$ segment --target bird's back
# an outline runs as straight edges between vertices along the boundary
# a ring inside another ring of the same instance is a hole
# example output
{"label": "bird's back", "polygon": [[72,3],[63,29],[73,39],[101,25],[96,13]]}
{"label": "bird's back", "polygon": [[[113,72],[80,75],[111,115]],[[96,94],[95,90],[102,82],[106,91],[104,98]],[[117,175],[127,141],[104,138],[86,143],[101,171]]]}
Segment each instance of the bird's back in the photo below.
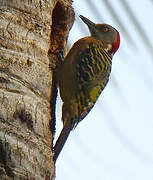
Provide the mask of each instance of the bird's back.
{"label": "bird's back", "polygon": [[73,122],[72,124],[72,128],[78,124],[78,122],[84,118],[92,108],[100,94],[106,85],[108,81],[111,70],[111,58],[108,54],[103,48],[102,42],[92,37],[86,37],[81,39],[75,43],[66,57],[64,62],[59,72],[58,77],[59,84],[60,90],[60,95],[64,103],[63,106],[63,117],[65,117],[64,122],[67,117],[71,117]]}

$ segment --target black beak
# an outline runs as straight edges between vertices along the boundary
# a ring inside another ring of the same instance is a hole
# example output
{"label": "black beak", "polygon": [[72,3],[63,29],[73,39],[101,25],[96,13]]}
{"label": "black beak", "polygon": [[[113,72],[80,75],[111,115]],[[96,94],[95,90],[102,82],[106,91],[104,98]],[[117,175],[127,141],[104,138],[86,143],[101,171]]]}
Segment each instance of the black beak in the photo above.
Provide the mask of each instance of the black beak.
{"label": "black beak", "polygon": [[92,32],[96,30],[96,28],[95,23],[94,23],[85,17],[81,15],[79,15],[79,16],[83,22],[87,25],[91,33]]}

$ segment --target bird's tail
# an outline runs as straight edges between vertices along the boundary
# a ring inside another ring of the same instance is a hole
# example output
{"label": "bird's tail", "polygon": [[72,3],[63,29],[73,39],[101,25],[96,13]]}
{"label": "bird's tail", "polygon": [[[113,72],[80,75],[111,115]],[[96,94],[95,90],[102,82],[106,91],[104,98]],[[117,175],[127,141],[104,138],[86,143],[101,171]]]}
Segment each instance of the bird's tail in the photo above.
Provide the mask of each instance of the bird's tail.
{"label": "bird's tail", "polygon": [[64,126],[58,138],[54,147],[54,155],[53,159],[55,163],[57,159],[66,141],[69,135],[72,128],[72,124],[71,121],[68,120],[64,125]]}

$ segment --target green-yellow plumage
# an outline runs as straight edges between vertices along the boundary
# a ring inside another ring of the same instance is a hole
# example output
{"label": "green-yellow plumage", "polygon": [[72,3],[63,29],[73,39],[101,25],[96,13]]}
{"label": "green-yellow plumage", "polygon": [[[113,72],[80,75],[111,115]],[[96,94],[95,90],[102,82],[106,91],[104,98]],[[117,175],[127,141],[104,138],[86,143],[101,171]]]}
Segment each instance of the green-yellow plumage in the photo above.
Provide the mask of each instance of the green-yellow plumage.
{"label": "green-yellow plumage", "polygon": [[[94,104],[102,90],[105,86],[108,81],[111,69],[111,58],[103,49],[102,42],[98,41],[91,37],[87,37],[89,38],[84,38],[75,43],[73,47],[70,51],[64,62],[58,75],[59,79],[60,95],[64,103],[63,106],[65,106],[67,110],[65,113],[74,118],[73,119],[72,128],[81,120],[82,120]],[[76,49],[78,49],[78,42],[81,47],[80,53],[76,52]],[[63,119],[64,125],[68,119],[64,114]]]}
{"label": "green-yellow plumage", "polygon": [[[91,36],[83,38],[77,41],[73,46],[66,57],[64,61],[60,67],[57,74],[57,78],[59,86],[60,91],[60,95],[63,101],[62,118],[63,124],[63,128],[54,148],[55,151],[54,156],[54,162],[57,158],[70,132],[88,113],[91,109],[95,103],[100,94],[108,82],[111,70],[112,61],[112,57],[115,52],[118,49],[117,44],[119,47],[118,37],[118,33],[115,29],[110,26],[105,24],[97,25],[93,23],[84,17],[82,15],[81,18],[88,26],[91,32]],[[110,34],[110,40],[107,36],[105,31],[109,29],[112,31]],[[95,33],[101,32],[100,36]],[[100,31],[93,31],[97,28]],[[113,34],[114,32],[114,36],[111,36]]]}

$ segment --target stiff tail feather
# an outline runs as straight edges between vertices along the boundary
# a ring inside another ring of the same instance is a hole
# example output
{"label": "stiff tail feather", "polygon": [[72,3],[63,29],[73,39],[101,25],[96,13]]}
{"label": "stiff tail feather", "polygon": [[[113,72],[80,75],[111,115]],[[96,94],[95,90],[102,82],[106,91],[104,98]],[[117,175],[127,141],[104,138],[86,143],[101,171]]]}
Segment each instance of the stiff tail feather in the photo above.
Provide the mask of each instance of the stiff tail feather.
{"label": "stiff tail feather", "polygon": [[53,159],[55,163],[61,151],[62,150],[65,143],[69,135],[72,128],[72,124],[71,121],[67,121],[64,126],[58,138],[54,147],[54,155]]}

